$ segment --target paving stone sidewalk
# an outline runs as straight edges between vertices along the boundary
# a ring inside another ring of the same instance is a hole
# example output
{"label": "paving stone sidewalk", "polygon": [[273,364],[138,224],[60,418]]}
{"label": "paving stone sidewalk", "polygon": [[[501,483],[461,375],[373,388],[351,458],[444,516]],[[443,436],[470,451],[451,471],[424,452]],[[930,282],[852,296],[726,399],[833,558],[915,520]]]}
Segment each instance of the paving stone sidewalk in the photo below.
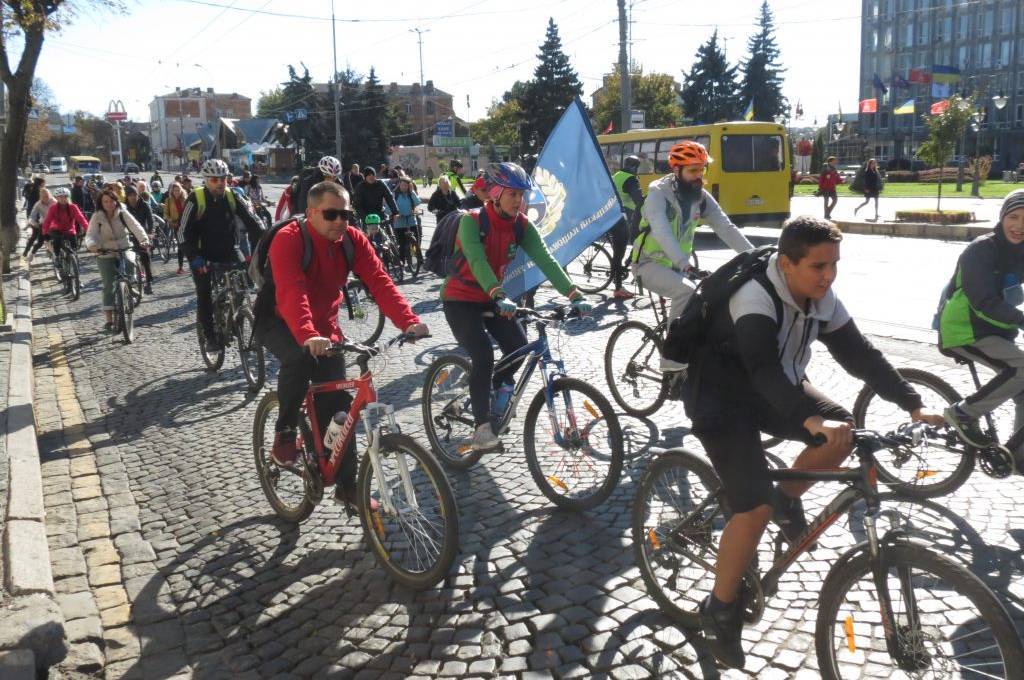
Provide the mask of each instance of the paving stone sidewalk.
{"label": "paving stone sidewalk", "polygon": [[[157,263],[156,294],[137,311],[137,342],[126,346],[102,331],[98,279],[92,257],[83,257],[83,299],[71,303],[56,289],[45,266],[36,265],[35,354],[41,451],[54,573],[76,658],[110,678],[515,677],[714,678],[720,674],[688,633],[670,625],[647,595],[634,563],[629,531],[631,503],[652,442],[698,448],[679,404],[670,404],[649,421],[623,417],[629,459],[619,487],[602,507],[584,514],[554,510],[528,478],[519,428],[506,439],[506,452],[489,457],[466,473],[449,473],[460,507],[461,551],[451,575],[435,590],[414,594],[391,583],[365,549],[359,525],[325,502],[298,528],[275,518],[264,498],[252,465],[251,422],[257,398],[247,395],[235,355],[217,375],[206,372],[197,353],[191,280],[173,275],[175,263]],[[999,591],[1021,626],[1024,614],[1024,512],[1016,501],[1024,487],[1019,478],[995,482],[978,473],[955,495],[913,510],[947,532],[958,556]],[[859,538],[838,524],[823,537],[819,551],[797,563],[759,624],[746,631],[748,667],[721,677],[817,678],[813,638],[818,590],[835,557]],[[402,286],[436,337],[399,355],[377,378],[381,399],[397,406],[402,427],[424,444],[419,402],[423,372],[435,355],[454,346],[437,303],[437,280],[423,279]],[[625,316],[643,318],[645,314],[605,301],[593,323],[569,328],[555,342],[573,374],[607,391],[601,360],[608,335]],[[927,346],[879,338],[878,343],[896,364],[930,368],[964,389],[964,376]],[[811,377],[841,403],[851,404],[860,386],[822,356]],[[807,502],[813,512],[834,490],[815,490]]]}

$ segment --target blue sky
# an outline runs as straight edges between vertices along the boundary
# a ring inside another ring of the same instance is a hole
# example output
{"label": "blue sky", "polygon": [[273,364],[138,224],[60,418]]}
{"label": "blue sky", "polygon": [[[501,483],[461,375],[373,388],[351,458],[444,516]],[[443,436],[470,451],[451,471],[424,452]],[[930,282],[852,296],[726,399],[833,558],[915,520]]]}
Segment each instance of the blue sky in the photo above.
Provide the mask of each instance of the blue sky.
{"label": "blue sky", "polygon": [[[132,120],[148,120],[148,104],[155,95],[180,87],[212,87],[218,91],[237,91],[254,99],[287,78],[286,65],[305,63],[316,81],[328,79],[332,69],[331,0],[126,0],[128,14],[112,17],[86,9],[62,33],[49,36],[36,73],[52,87],[62,111],[81,109],[101,113],[111,99],[122,99]],[[350,3],[336,0],[338,64],[366,74],[372,64],[383,82],[411,83],[420,80],[415,27],[423,29],[424,76],[454,95],[456,113],[473,120],[483,115],[488,105],[517,80],[531,77],[549,15],[557,22],[565,48],[582,79],[586,101],[618,58],[617,8],[615,0],[452,0],[437,2]],[[844,111],[856,110],[861,3],[857,0],[774,0],[777,35],[787,73],[785,91],[793,104],[801,100],[807,123],[834,111],[840,101]],[[669,73],[681,81],[681,70],[691,67],[696,49],[717,26],[733,62],[743,55],[761,0],[632,0],[632,59],[649,72]]]}

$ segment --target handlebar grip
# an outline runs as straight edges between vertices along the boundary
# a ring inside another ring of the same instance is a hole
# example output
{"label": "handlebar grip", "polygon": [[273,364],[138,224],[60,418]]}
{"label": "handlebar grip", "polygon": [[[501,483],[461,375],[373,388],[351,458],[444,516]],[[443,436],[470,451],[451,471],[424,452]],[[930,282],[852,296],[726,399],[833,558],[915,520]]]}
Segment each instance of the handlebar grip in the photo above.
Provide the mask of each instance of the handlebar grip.
{"label": "handlebar grip", "polygon": [[827,443],[827,438],[822,433],[817,433],[812,435],[811,442],[811,446],[815,447],[819,447]]}

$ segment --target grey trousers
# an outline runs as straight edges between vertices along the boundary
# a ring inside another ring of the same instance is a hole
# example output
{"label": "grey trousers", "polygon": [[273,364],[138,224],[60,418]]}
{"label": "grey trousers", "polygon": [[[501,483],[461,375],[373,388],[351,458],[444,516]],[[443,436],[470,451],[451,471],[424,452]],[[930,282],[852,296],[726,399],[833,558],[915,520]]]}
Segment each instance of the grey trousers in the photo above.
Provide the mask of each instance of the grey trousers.
{"label": "grey trousers", "polygon": [[1024,422],[1024,352],[1014,341],[996,336],[986,336],[969,345],[950,349],[957,355],[984,365],[996,371],[996,375],[974,394],[969,396],[961,402],[960,407],[970,417],[977,418],[989,413],[1008,400],[1013,399],[1015,403],[1015,432]]}
{"label": "grey trousers", "polygon": [[[634,275],[644,287],[670,300],[669,320],[679,317],[696,287],[694,283],[670,268],[649,261],[632,265]],[[660,366],[662,371],[682,370],[685,365],[674,361],[662,358]]]}

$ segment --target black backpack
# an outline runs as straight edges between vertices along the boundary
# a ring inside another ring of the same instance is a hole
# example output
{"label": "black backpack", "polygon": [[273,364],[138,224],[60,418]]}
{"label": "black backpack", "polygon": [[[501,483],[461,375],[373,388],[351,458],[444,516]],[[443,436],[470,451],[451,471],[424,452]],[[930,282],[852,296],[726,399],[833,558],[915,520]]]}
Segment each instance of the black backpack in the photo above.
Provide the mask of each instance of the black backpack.
{"label": "black backpack", "polygon": [[[455,245],[460,221],[465,214],[475,215],[479,225],[481,243],[485,240],[490,230],[490,224],[486,209],[482,207],[479,211],[457,210],[446,214],[437,224],[424,259],[424,268],[442,278],[457,272],[463,258],[461,252],[455,253]],[[525,232],[525,227],[521,217],[517,217],[514,224],[515,238],[517,245],[521,243]]]}
{"label": "black backpack", "polygon": [[318,167],[309,167],[302,170],[298,189],[298,193],[294,198],[296,214],[305,213],[307,206],[307,196],[310,188],[321,181],[323,181],[325,177]]}
{"label": "black backpack", "polygon": [[[302,270],[307,271],[313,258],[312,240],[304,214],[293,217],[287,218],[276,223],[262,235],[252,255],[248,270],[249,277],[257,288],[257,293],[254,304],[254,325],[258,327],[262,319],[274,317],[276,304],[276,288],[270,266],[269,251],[272,240],[280,229],[294,222],[298,222],[303,241]],[[355,257],[351,239],[346,230],[342,240],[342,248],[349,271],[351,274]]]}
{"label": "black backpack", "polygon": [[766,272],[770,257],[778,250],[775,246],[763,246],[753,250],[740,253],[716,270],[699,284],[679,317],[671,321],[663,348],[663,354],[666,359],[683,363],[691,363],[699,351],[716,341],[718,333],[712,333],[712,329],[719,329],[723,312],[727,315],[730,298],[749,280],[760,280],[772,296],[776,306],[776,319],[781,318],[782,304],[774,288],[766,279]]}

